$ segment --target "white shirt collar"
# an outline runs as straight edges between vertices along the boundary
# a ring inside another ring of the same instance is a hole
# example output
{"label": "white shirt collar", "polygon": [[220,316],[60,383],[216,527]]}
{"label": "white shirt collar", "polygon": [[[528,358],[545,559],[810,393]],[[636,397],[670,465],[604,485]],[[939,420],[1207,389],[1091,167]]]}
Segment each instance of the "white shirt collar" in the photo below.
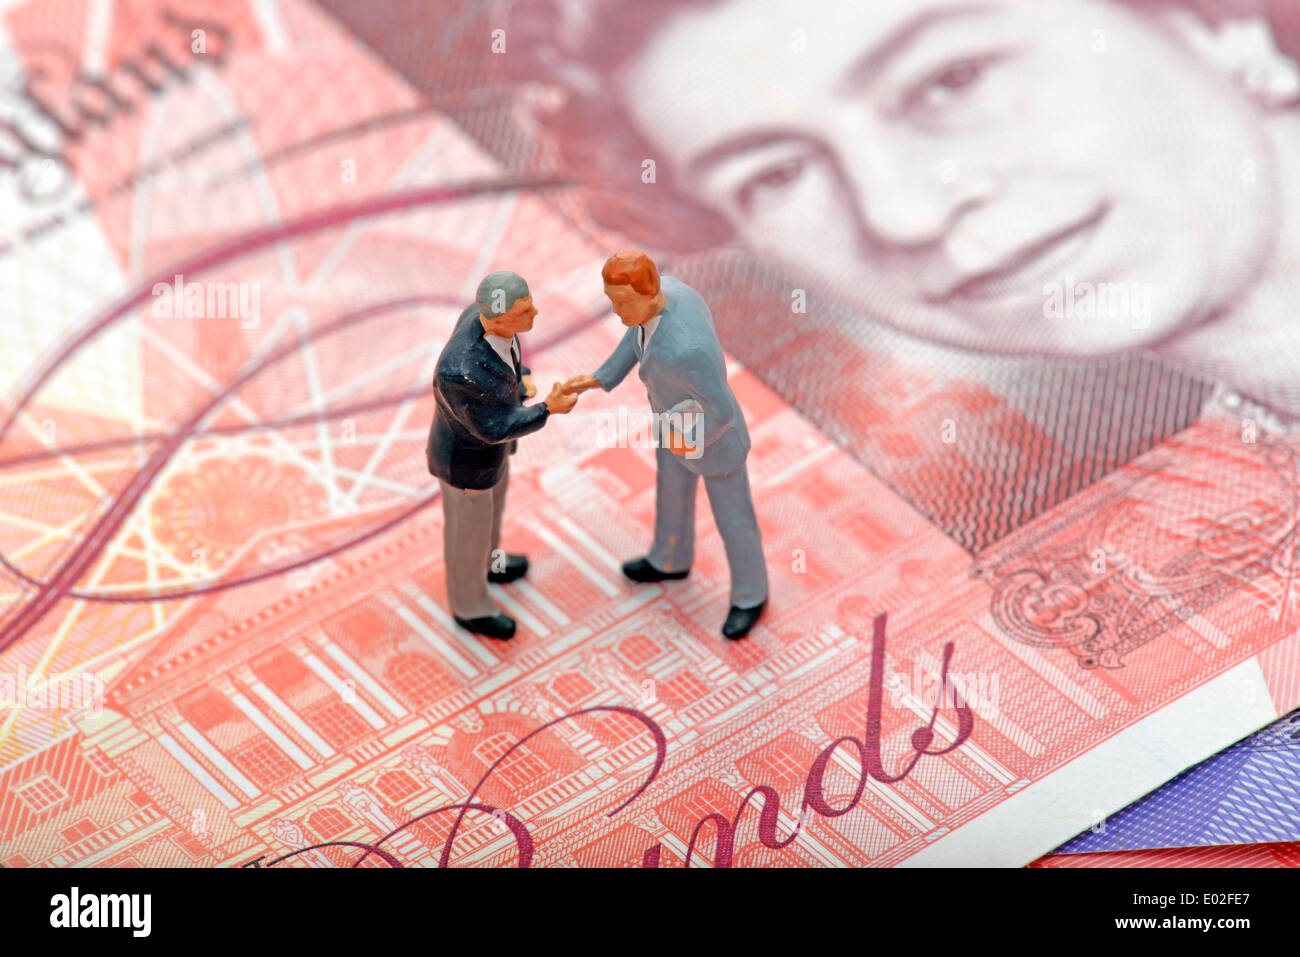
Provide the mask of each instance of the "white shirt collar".
{"label": "white shirt collar", "polygon": [[485,338],[497,354],[512,372],[514,371],[514,361],[513,354],[516,340],[514,336],[504,337],[489,333],[485,333]]}
{"label": "white shirt collar", "polygon": [[645,348],[648,348],[648,344],[660,321],[662,313],[659,313],[641,325],[645,331],[645,337],[644,342]]}

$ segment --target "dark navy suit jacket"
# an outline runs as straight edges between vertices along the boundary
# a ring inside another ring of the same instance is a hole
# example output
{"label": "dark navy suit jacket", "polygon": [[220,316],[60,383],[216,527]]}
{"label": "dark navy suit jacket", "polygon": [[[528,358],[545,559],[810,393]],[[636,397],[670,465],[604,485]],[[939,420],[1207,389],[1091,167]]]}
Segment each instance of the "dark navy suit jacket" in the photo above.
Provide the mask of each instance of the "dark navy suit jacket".
{"label": "dark navy suit jacket", "polygon": [[453,486],[464,489],[484,489],[496,486],[505,471],[507,454],[514,452],[515,439],[541,429],[549,415],[543,402],[527,407],[522,404],[525,390],[520,377],[531,372],[521,363],[520,376],[502,360],[486,339],[476,304],[463,311],[436,364],[433,382],[436,407],[426,449],[429,473]]}

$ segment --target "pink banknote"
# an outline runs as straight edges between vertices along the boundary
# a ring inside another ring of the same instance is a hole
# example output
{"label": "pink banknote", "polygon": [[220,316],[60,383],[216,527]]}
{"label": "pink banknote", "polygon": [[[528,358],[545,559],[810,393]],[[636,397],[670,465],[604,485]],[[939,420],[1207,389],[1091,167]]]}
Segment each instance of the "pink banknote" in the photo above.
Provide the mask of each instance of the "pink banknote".
{"label": "pink banknote", "polygon": [[[64,4],[7,7],[0,37],[16,73],[0,170],[7,230],[0,244],[5,402],[0,412],[0,865],[631,866],[1025,865],[1187,767],[1300,704],[1295,469],[1300,440],[1273,394],[1211,382],[1157,354],[1041,363],[971,352],[828,323],[849,306],[787,282],[734,247],[664,261],[709,297],[754,442],[748,465],[773,590],[768,616],[743,643],[716,634],[729,592],[725,556],[701,496],[699,554],[689,580],[637,589],[621,577],[619,562],[644,550],[654,519],[654,455],[632,424],[647,406],[639,382],[583,396],[576,410],[519,443],[506,515],[505,544],[532,557],[528,579],[492,593],[521,629],[508,645],[469,637],[452,623],[443,588],[441,509],[424,461],[432,364],[483,274],[506,267],[527,276],[541,313],[523,345],[539,387],[597,367],[622,330],[602,302],[599,263],[628,237],[603,218],[623,194],[584,191],[524,106],[555,107],[542,88],[496,97],[522,33],[477,9],[394,4],[362,31],[351,10],[307,4]],[[436,20],[444,47],[418,42]]]}

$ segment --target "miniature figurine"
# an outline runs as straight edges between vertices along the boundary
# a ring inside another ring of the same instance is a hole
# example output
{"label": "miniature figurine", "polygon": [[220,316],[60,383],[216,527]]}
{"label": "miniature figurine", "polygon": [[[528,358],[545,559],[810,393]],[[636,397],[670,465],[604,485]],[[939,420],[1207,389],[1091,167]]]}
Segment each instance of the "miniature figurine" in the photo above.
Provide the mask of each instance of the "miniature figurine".
{"label": "miniature figurine", "polygon": [[526,281],[513,272],[499,271],[484,277],[477,290],[476,301],[461,314],[437,361],[433,382],[436,406],[426,450],[429,471],[440,481],[444,516],[444,548],[447,596],[456,623],[472,632],[499,639],[512,638],[517,623],[498,609],[486,590],[488,581],[504,584],[517,580],[528,571],[526,556],[501,552],[499,546],[509,467],[508,455],[515,452],[517,438],[542,429],[550,415],[569,413],[578,399],[556,383],[545,401],[525,407],[523,400],[535,394],[529,368],[522,363],[517,333],[531,330],[536,312]]}
{"label": "miniature figurine", "polygon": [[685,578],[689,572],[694,548],[694,502],[701,475],[725,550],[731,576],[731,607],[721,630],[731,640],[745,636],[762,615],[769,593],[760,535],[748,481],[746,463],[750,440],[742,412],[727,382],[724,358],[707,305],[697,292],[673,276],[660,276],[655,263],[643,252],[627,248],[610,257],[601,270],[606,292],[614,311],[628,329],[616,349],[593,375],[574,376],[565,383],[564,391],[577,393],[599,386],[607,392],[617,386],[635,364],[645,384],[661,437],[657,450],[656,517],[654,539],[648,555],[623,563],[624,575],[641,583]]}

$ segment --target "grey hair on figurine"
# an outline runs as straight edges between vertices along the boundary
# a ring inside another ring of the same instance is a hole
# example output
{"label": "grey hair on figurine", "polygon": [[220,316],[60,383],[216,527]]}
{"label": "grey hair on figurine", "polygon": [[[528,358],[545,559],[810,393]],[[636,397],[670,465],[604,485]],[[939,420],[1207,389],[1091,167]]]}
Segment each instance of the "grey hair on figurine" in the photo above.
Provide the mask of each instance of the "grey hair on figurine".
{"label": "grey hair on figurine", "polygon": [[517,301],[530,295],[530,291],[524,279],[516,273],[509,271],[497,271],[486,276],[477,287],[476,300],[481,315],[485,317],[499,317],[509,311]]}

